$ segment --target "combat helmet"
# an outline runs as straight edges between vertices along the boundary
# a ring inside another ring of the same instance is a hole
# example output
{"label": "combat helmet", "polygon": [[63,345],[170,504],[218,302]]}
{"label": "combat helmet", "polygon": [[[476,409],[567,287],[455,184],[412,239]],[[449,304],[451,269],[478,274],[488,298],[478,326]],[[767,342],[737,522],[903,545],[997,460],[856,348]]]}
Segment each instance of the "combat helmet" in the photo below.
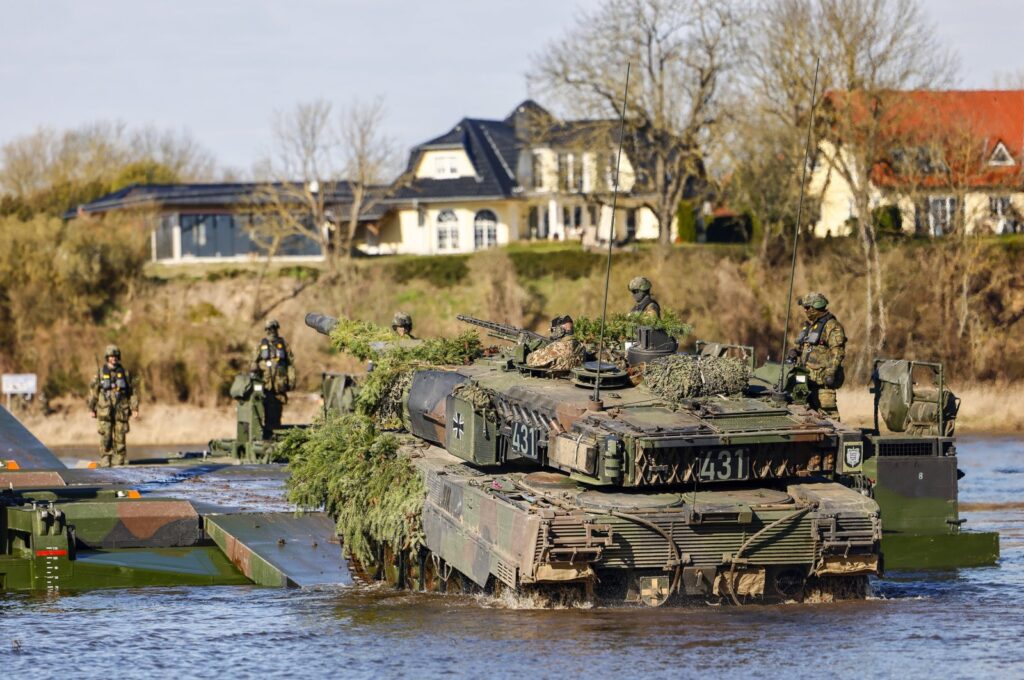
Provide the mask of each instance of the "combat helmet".
{"label": "combat helmet", "polygon": [[392,327],[393,330],[399,327],[403,327],[410,333],[413,325],[411,316],[408,314],[403,312],[399,312],[394,315],[391,328]]}
{"label": "combat helmet", "polygon": [[280,326],[279,322],[275,319],[269,319],[265,325],[265,331],[271,332],[279,330]]}
{"label": "combat helmet", "polygon": [[111,344],[105,348],[104,358],[108,358],[112,356],[116,358],[120,359],[121,355],[121,352],[118,346]]}
{"label": "combat helmet", "polygon": [[810,292],[797,300],[799,305],[806,308],[809,307],[818,310],[823,310],[827,308],[828,304],[827,298],[820,292]]}
{"label": "combat helmet", "polygon": [[646,277],[638,276],[631,279],[628,285],[630,292],[648,292],[652,289],[652,284]]}

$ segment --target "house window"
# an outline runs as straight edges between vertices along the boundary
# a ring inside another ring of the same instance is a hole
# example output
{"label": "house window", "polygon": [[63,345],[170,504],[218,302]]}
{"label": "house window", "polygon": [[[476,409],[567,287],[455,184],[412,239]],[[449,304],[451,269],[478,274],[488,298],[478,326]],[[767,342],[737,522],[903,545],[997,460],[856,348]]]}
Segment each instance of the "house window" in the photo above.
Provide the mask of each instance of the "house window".
{"label": "house window", "polygon": [[933,236],[941,236],[951,232],[955,227],[955,220],[957,213],[958,205],[955,197],[944,196],[940,197],[929,197],[927,204],[929,233]]}
{"label": "house window", "polygon": [[560,153],[557,158],[558,162],[558,188],[563,191],[569,191],[571,179],[571,155]]}
{"label": "house window", "polygon": [[419,206],[417,209],[417,223],[420,228],[426,226],[427,216],[427,212],[425,207]]}
{"label": "house window", "polygon": [[532,155],[531,174],[532,188],[537,189],[543,189],[544,184],[543,171],[543,161],[541,153],[535,151]]}
{"label": "house window", "polygon": [[438,215],[437,220],[437,251],[454,250],[458,250],[459,246],[458,221],[455,212],[449,209],[441,211]]}
{"label": "house window", "polygon": [[447,178],[459,176],[457,157],[453,155],[437,155],[434,160],[435,171],[434,176],[437,178]]}
{"label": "house window", "polygon": [[1006,146],[1000,141],[996,146],[988,162],[989,165],[998,166],[1014,166],[1014,161]]}
{"label": "house window", "polygon": [[477,250],[492,247],[497,244],[497,218],[494,212],[490,210],[481,210],[476,215],[474,219],[474,248]]}
{"label": "house window", "polygon": [[1009,196],[991,196],[989,199],[990,213],[996,220],[995,232],[999,234],[1015,233],[1019,228],[1015,213]]}

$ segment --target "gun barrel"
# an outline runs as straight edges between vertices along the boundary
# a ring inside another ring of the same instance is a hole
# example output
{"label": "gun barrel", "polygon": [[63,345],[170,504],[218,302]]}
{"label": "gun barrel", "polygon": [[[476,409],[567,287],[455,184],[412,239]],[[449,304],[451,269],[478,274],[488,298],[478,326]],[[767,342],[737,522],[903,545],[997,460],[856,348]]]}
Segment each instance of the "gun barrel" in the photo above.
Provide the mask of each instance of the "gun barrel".
{"label": "gun barrel", "polygon": [[457,315],[457,320],[487,329],[492,336],[508,340],[515,341],[524,336],[533,339],[547,340],[544,336],[531,331],[513,326],[475,318],[464,315]]}
{"label": "gun barrel", "polygon": [[338,322],[337,318],[331,316],[315,313],[308,313],[305,318],[306,325],[324,335],[330,335],[331,331],[337,326]]}

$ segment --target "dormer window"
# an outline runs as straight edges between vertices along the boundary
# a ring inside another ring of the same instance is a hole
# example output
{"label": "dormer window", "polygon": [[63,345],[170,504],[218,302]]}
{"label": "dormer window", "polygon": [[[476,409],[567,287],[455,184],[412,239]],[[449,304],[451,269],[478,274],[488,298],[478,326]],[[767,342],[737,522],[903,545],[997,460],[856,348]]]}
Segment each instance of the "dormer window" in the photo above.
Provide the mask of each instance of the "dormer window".
{"label": "dormer window", "polygon": [[996,166],[1012,166],[1015,164],[1012,156],[1006,147],[1001,141],[996,146],[988,162],[989,165]]}
{"label": "dormer window", "polygon": [[434,160],[434,176],[437,178],[444,178],[457,177],[459,173],[457,156],[452,155],[437,155]]}

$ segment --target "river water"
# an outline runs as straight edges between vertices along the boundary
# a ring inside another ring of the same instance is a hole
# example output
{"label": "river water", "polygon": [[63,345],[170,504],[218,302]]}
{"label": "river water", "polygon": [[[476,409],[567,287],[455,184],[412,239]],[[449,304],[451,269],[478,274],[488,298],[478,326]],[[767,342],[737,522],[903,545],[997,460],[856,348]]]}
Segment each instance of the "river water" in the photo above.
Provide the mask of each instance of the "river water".
{"label": "river water", "polygon": [[[1024,678],[1024,439],[971,438],[960,442],[961,496],[969,528],[1002,532],[1000,566],[947,573],[891,574],[873,583],[874,596],[866,601],[833,604],[649,609],[633,608],[537,610],[525,602],[502,602],[471,596],[396,593],[385,588],[342,588],[313,591],[288,591],[250,587],[224,587],[97,591],[51,598],[19,595],[0,596],[0,669],[5,677],[202,677],[247,678],[292,676],[355,678],[433,677],[554,678],[590,677],[775,678],[807,677]],[[211,500],[221,491],[239,488],[239,475],[250,477],[245,504],[276,508],[282,474],[210,469],[198,477],[189,472],[134,468],[121,474],[137,477],[147,491]]]}

